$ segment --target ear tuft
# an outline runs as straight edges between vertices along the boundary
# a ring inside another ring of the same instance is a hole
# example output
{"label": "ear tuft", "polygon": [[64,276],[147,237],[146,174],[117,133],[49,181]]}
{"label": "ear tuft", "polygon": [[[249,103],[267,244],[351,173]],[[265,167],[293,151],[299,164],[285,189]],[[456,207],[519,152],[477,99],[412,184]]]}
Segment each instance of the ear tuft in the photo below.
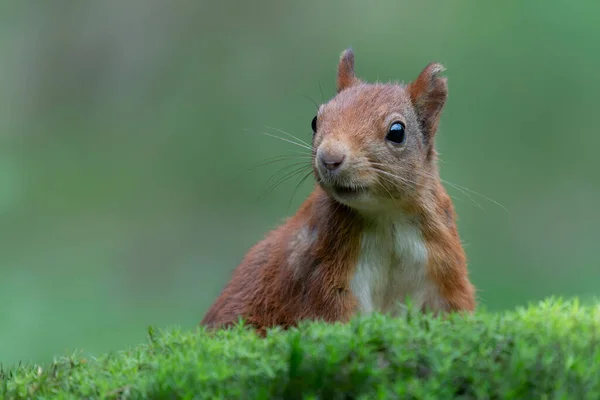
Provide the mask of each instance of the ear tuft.
{"label": "ear tuft", "polygon": [[354,53],[352,49],[348,48],[342,52],[339,61],[338,65],[337,80],[337,91],[338,93],[347,88],[359,82],[355,75],[354,68]]}
{"label": "ear tuft", "polygon": [[443,107],[446,101],[448,93],[447,78],[438,76],[446,70],[443,65],[438,63],[430,63],[425,67],[416,80],[408,85],[408,91],[427,139],[435,135]]}
{"label": "ear tuft", "polygon": [[428,64],[422,72],[422,75],[426,75],[430,78],[434,78],[435,77],[441,73],[446,71],[446,69],[442,64],[433,62],[429,64]]}

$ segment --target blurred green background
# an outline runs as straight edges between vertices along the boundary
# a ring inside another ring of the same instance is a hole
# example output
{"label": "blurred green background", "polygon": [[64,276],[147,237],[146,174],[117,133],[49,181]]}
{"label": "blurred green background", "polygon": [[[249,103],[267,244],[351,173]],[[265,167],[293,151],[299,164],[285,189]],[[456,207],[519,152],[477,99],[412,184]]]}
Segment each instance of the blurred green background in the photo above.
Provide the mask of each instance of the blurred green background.
{"label": "blurred green background", "polygon": [[93,353],[120,349],[144,340],[147,325],[195,327],[249,247],[296,209],[314,183],[306,182],[289,204],[296,181],[289,181],[264,197],[265,183],[285,162],[249,170],[254,163],[295,150],[293,146],[261,134],[271,126],[310,140],[314,103],[333,96],[338,55],[349,45],[355,49],[357,75],[367,80],[411,80],[432,59],[446,64],[450,93],[438,138],[442,177],[501,203],[508,211],[481,197],[448,187],[460,216],[459,226],[470,261],[470,271],[482,305],[492,310],[507,309],[552,295],[590,297],[600,294],[599,242],[600,196],[598,107],[600,88],[600,1],[506,1],[502,2],[388,1],[219,2],[105,0],[93,2],[2,2],[0,10],[0,361],[4,365],[22,361],[43,362],[77,348]]}

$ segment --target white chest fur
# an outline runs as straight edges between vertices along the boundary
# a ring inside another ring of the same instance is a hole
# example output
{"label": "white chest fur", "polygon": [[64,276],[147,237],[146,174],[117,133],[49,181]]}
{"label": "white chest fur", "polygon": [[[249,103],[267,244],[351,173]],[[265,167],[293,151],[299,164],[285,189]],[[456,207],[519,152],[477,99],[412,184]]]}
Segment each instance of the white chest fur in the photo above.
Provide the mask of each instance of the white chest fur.
{"label": "white chest fur", "polygon": [[420,228],[416,223],[405,218],[400,218],[393,221],[388,221],[377,224],[364,232],[361,241],[361,248],[357,265],[350,287],[359,304],[359,312],[368,313],[375,311],[385,313],[399,311],[399,303],[403,303],[408,296],[414,306],[420,308],[425,304],[434,307],[440,302],[437,288],[433,282],[427,277],[426,266],[428,255]]}

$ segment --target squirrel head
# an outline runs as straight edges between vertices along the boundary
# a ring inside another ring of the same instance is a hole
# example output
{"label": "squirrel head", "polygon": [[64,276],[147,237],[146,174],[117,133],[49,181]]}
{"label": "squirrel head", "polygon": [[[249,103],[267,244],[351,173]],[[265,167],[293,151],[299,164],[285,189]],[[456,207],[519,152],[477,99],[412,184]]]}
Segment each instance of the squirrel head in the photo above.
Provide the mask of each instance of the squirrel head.
{"label": "squirrel head", "polygon": [[413,205],[420,193],[436,176],[434,139],[443,106],[447,97],[447,79],[438,75],[445,70],[442,65],[435,63],[428,64],[416,79],[408,84],[386,83],[366,83],[356,77],[354,70],[354,54],[350,48],[341,53],[337,74],[337,93],[330,101],[322,105],[312,122],[313,134],[313,165],[317,181],[322,188],[339,202],[360,211],[378,211]]}

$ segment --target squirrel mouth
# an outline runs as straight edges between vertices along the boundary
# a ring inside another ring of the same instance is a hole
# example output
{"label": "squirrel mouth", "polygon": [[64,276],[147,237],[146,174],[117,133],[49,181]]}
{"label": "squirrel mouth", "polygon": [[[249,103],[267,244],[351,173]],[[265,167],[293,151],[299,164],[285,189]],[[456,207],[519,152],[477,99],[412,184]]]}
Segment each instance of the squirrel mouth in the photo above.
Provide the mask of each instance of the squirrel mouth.
{"label": "squirrel mouth", "polygon": [[353,196],[366,191],[366,187],[362,186],[352,185],[354,186],[344,185],[333,185],[332,188],[333,192],[337,195],[343,197]]}

